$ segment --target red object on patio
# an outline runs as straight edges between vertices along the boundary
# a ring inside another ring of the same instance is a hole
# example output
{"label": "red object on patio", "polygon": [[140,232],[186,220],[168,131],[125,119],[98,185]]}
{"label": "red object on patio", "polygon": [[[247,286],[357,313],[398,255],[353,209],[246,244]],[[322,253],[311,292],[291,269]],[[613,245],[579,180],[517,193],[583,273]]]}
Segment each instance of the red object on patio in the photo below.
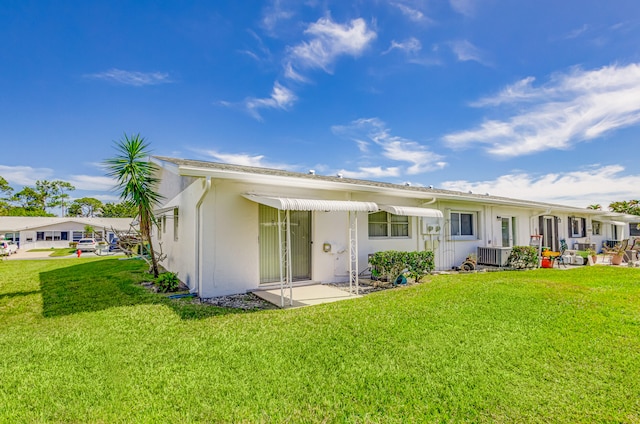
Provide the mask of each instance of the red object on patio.
{"label": "red object on patio", "polygon": [[551,259],[547,257],[543,257],[545,258],[542,258],[541,267],[544,268],[551,268],[553,267],[553,263]]}

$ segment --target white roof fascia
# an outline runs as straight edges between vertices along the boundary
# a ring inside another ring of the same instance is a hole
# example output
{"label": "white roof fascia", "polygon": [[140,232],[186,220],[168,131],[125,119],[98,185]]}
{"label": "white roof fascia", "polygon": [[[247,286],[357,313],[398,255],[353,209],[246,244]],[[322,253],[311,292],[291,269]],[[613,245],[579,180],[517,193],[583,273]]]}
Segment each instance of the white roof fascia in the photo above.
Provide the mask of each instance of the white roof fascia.
{"label": "white roof fascia", "polygon": [[250,194],[242,195],[249,200],[281,210],[308,211],[326,211],[328,212],[345,211],[374,212],[378,210],[377,204],[373,202],[364,202],[336,200],[310,199],[291,198],[270,196],[259,196]]}

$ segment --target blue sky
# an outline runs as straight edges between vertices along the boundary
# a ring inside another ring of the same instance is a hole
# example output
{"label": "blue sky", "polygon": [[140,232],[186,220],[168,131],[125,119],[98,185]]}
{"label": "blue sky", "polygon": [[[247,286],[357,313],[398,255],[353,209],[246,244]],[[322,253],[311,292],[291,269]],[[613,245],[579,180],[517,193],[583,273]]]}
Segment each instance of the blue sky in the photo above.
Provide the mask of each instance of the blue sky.
{"label": "blue sky", "polygon": [[113,142],[126,134],[140,133],[152,144],[153,154],[301,171],[419,185],[583,206],[640,198],[640,3],[636,0],[537,0],[533,1],[491,0],[249,1],[235,2],[16,1],[0,0],[0,141],[3,147],[0,174],[16,188],[39,179],[63,179],[78,187],[71,197],[93,196],[107,202],[118,198],[99,163],[114,154]]}

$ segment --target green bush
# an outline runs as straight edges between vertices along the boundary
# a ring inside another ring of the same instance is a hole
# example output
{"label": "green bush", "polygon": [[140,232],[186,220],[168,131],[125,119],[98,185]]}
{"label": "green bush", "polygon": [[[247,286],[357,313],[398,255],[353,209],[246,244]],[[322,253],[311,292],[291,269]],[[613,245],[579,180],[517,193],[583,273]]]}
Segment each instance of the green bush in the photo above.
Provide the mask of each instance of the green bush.
{"label": "green bush", "polygon": [[373,270],[371,275],[378,276],[386,276],[389,281],[394,281],[399,275],[403,274],[417,280],[421,277],[430,273],[435,267],[433,251],[419,251],[409,252],[393,251],[386,251],[376,252],[369,260]]}
{"label": "green bush", "polygon": [[178,278],[177,273],[169,272],[164,272],[157,277],[154,283],[156,286],[159,292],[171,292],[175,291],[179,288],[180,282]]}
{"label": "green bush", "polygon": [[508,263],[512,268],[519,269],[527,269],[534,268],[538,266],[539,259],[537,249],[532,246],[514,246],[512,250],[508,259]]}
{"label": "green bush", "polygon": [[78,242],[69,242],[69,247],[73,249],[76,249],[78,244]]}

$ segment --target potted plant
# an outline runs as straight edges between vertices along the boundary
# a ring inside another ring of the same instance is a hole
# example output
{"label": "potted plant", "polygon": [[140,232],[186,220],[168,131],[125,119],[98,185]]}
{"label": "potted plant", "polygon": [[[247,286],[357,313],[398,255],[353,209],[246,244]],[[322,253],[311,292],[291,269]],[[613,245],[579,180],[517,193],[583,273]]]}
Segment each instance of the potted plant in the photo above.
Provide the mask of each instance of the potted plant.
{"label": "potted plant", "polygon": [[611,258],[611,264],[614,265],[620,265],[623,261],[626,252],[626,248],[621,244],[618,244],[608,251],[614,255]]}

